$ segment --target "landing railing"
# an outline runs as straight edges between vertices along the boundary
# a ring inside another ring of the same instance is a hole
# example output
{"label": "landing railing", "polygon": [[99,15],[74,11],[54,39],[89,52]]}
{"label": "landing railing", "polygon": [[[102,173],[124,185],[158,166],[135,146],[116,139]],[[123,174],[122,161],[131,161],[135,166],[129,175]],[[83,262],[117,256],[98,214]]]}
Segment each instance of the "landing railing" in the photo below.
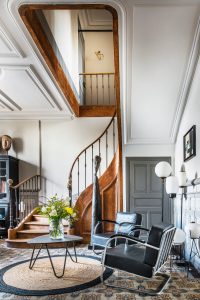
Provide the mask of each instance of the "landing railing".
{"label": "landing railing", "polygon": [[40,175],[35,175],[24,180],[18,184],[14,186],[12,185],[13,183],[12,179],[9,179],[8,181],[10,192],[10,228],[13,228],[23,220],[32,210],[38,206],[38,194],[41,188],[41,179]]}
{"label": "landing railing", "polygon": [[106,128],[100,136],[96,139],[89,145],[81,151],[75,159],[73,163],[69,173],[67,187],[68,187],[69,195],[72,203],[74,204],[77,198],[84,189],[93,182],[94,162],[94,157],[98,154],[101,158],[101,168],[99,168],[99,177],[105,171],[112,160],[117,148],[117,135],[115,115],[114,115]]}
{"label": "landing railing", "polygon": [[86,105],[115,105],[115,79],[114,77],[115,73],[80,73],[79,76],[79,85],[81,104]]}

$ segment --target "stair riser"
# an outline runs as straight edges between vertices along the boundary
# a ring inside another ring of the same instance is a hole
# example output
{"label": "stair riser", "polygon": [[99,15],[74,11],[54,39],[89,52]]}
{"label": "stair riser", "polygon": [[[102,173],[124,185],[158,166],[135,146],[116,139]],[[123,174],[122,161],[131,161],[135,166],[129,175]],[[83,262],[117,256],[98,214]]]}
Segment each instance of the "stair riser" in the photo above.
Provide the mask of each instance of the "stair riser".
{"label": "stair riser", "polygon": [[[22,239],[26,239],[27,238],[31,239],[35,237],[42,236],[40,235],[45,235],[45,233],[25,233],[17,232],[17,238]],[[48,234],[47,232],[46,234]]]}
{"label": "stair riser", "polygon": [[[49,230],[49,225],[40,225],[42,224],[37,225],[33,224],[35,225],[31,224],[25,224],[24,227],[25,230],[30,230],[28,229],[33,230]],[[68,226],[64,226],[64,229],[67,230]]]}
{"label": "stair riser", "polygon": [[33,220],[32,218],[33,221],[45,222],[46,223],[48,219],[49,218],[47,218],[43,216],[33,216]]}

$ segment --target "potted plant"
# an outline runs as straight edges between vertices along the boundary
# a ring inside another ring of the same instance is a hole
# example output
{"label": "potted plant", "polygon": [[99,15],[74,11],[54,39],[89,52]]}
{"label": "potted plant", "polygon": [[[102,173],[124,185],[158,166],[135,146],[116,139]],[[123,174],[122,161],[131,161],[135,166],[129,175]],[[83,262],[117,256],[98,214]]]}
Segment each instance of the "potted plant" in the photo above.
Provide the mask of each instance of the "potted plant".
{"label": "potted plant", "polygon": [[47,216],[49,220],[49,234],[52,239],[62,239],[64,236],[64,228],[62,222],[63,218],[64,219],[68,220],[69,224],[73,224],[76,219],[77,221],[77,212],[74,208],[74,207],[70,206],[70,202],[68,196],[67,198],[63,198],[63,197],[59,198],[57,194],[49,198],[46,203],[39,207],[39,212],[43,215]]}

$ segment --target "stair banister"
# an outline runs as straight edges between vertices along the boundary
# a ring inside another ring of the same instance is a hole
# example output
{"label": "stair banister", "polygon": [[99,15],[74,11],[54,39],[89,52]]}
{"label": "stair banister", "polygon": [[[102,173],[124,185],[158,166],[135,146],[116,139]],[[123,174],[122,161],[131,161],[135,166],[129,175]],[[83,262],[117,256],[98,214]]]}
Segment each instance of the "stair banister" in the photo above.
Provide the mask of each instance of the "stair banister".
{"label": "stair banister", "polygon": [[115,144],[115,120],[116,112],[115,112],[112,118],[107,126],[100,136],[97,138],[80,152],[75,159],[71,167],[68,177],[68,181],[67,185],[70,201],[72,205],[72,191],[73,187],[72,176],[75,165],[77,162],[77,167],[78,171],[77,175],[78,189],[78,197],[80,193],[79,187],[79,183],[80,163],[80,159],[81,155],[84,155],[84,160],[85,174],[84,183],[85,189],[87,185],[86,176],[86,170],[87,166],[86,159],[86,152],[90,147],[91,149],[92,157],[91,170],[91,174],[93,178],[93,167],[94,161],[93,163],[94,155],[94,144],[98,143],[98,155],[101,156],[101,139],[105,134],[106,141],[106,145],[105,143],[106,149],[105,148],[106,156],[106,168],[108,165],[108,131],[112,124],[113,126],[112,134],[113,136],[113,145],[112,143],[113,150],[113,154],[115,154],[116,145]]}
{"label": "stair banister", "polygon": [[[39,175],[34,175],[23,180],[19,183],[17,185],[13,186],[13,180],[9,178],[7,182],[9,187],[10,193],[10,229],[13,229],[15,224],[16,225],[32,211],[38,204],[38,192],[40,191],[41,187],[41,176]],[[14,191],[14,196],[13,194]]]}

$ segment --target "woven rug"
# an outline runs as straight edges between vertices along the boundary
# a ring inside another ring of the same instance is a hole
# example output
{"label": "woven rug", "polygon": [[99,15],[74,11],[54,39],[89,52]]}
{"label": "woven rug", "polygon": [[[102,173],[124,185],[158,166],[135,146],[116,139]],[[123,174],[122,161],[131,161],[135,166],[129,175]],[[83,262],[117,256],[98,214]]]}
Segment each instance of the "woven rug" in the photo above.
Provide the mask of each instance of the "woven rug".
{"label": "woven rug", "polygon": [[[91,256],[78,256],[78,262],[76,263],[72,261],[69,257],[67,258],[65,272],[63,278],[56,278],[53,273],[48,256],[39,258],[36,262],[32,270],[29,269],[29,260],[15,263],[0,270],[0,291],[7,292],[18,295],[35,296],[54,295],[73,292],[86,289],[94,286],[100,283],[100,276],[102,272],[102,267],[99,259]],[[53,263],[58,275],[62,273],[64,258],[63,256],[53,256]],[[106,269],[103,275],[104,279],[106,279],[112,274],[112,270]]]}

